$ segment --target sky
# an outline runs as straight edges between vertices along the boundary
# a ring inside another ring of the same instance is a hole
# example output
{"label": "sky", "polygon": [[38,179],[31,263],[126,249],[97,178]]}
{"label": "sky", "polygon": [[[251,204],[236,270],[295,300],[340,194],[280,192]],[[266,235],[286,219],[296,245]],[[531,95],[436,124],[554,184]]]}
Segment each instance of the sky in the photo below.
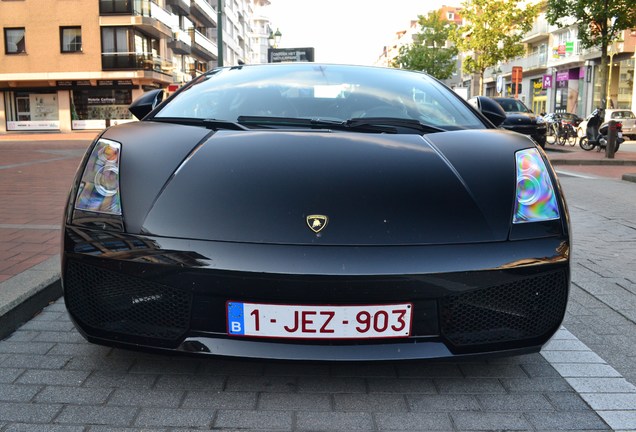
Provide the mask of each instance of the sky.
{"label": "sky", "polygon": [[263,8],[262,13],[269,18],[273,29],[278,28],[282,35],[278,48],[315,47],[315,62],[372,65],[382,53],[383,47],[393,42],[396,32],[407,29],[411,20],[416,20],[418,15],[425,15],[431,10],[437,9],[444,5],[460,6],[461,2],[453,0],[270,0],[270,5]]}

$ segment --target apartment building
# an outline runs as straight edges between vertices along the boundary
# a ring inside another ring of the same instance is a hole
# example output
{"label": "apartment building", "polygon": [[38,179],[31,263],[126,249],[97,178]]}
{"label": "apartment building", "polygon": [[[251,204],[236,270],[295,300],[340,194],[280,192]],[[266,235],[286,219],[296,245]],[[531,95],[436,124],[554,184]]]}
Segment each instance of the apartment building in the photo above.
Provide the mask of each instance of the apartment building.
{"label": "apartment building", "polygon": [[253,0],[224,0],[222,14],[216,10],[219,0],[0,0],[0,131],[61,130],[102,129],[110,125],[135,120],[126,108],[138,96],[149,89],[177,87],[217,65],[218,48],[217,43],[218,19],[222,19],[224,65],[232,65],[250,62],[254,57],[251,46],[253,5]]}

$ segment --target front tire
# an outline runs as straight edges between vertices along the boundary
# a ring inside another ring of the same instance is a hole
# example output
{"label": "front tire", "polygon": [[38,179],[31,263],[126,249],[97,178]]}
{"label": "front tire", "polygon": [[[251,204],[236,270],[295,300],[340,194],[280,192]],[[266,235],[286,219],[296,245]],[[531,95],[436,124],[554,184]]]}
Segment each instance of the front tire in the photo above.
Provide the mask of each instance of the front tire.
{"label": "front tire", "polygon": [[591,151],[595,146],[589,142],[589,141],[587,137],[581,137],[579,141],[579,144],[582,149],[587,151]]}

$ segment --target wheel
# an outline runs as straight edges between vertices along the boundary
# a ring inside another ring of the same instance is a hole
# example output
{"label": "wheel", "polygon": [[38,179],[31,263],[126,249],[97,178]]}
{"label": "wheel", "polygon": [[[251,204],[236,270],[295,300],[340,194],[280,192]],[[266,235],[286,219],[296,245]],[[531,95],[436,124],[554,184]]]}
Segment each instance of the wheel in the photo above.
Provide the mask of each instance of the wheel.
{"label": "wheel", "polygon": [[595,146],[589,142],[588,138],[586,137],[581,137],[579,141],[579,144],[582,149],[588,151],[592,150]]}
{"label": "wheel", "polygon": [[562,146],[565,145],[565,144],[567,140],[567,133],[565,130],[561,130],[561,131],[557,136],[557,143]]}
{"label": "wheel", "polygon": [[580,138],[584,137],[585,135],[585,133],[581,127],[578,127],[576,131],[577,136]]}
{"label": "wheel", "polygon": [[556,140],[556,137],[555,128],[553,124],[549,124],[547,128],[546,133],[546,143],[551,144],[555,144]]}

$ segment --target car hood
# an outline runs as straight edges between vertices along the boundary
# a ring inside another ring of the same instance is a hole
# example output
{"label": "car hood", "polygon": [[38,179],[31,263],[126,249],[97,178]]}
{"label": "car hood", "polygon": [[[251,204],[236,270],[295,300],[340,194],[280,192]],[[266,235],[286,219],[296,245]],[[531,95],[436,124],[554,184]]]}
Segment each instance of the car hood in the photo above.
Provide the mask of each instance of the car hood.
{"label": "car hood", "polygon": [[[122,206],[127,231],[151,235],[220,241],[284,244],[367,245],[441,244],[501,241],[507,240],[513,206],[515,180],[514,151],[534,146],[528,139],[500,130],[460,131],[421,135],[365,134],[345,132],[285,130],[225,131],[211,132],[201,128],[163,124],[152,127],[141,121],[142,134],[130,125],[126,133],[110,129],[104,136],[122,142],[121,183]],[[310,229],[306,217],[317,214],[328,217],[327,225],[318,234]]]}
{"label": "car hood", "polygon": [[526,125],[533,124],[537,124],[537,117],[535,114],[529,113],[515,112],[517,113],[507,113],[506,118],[502,125],[507,126]]}

